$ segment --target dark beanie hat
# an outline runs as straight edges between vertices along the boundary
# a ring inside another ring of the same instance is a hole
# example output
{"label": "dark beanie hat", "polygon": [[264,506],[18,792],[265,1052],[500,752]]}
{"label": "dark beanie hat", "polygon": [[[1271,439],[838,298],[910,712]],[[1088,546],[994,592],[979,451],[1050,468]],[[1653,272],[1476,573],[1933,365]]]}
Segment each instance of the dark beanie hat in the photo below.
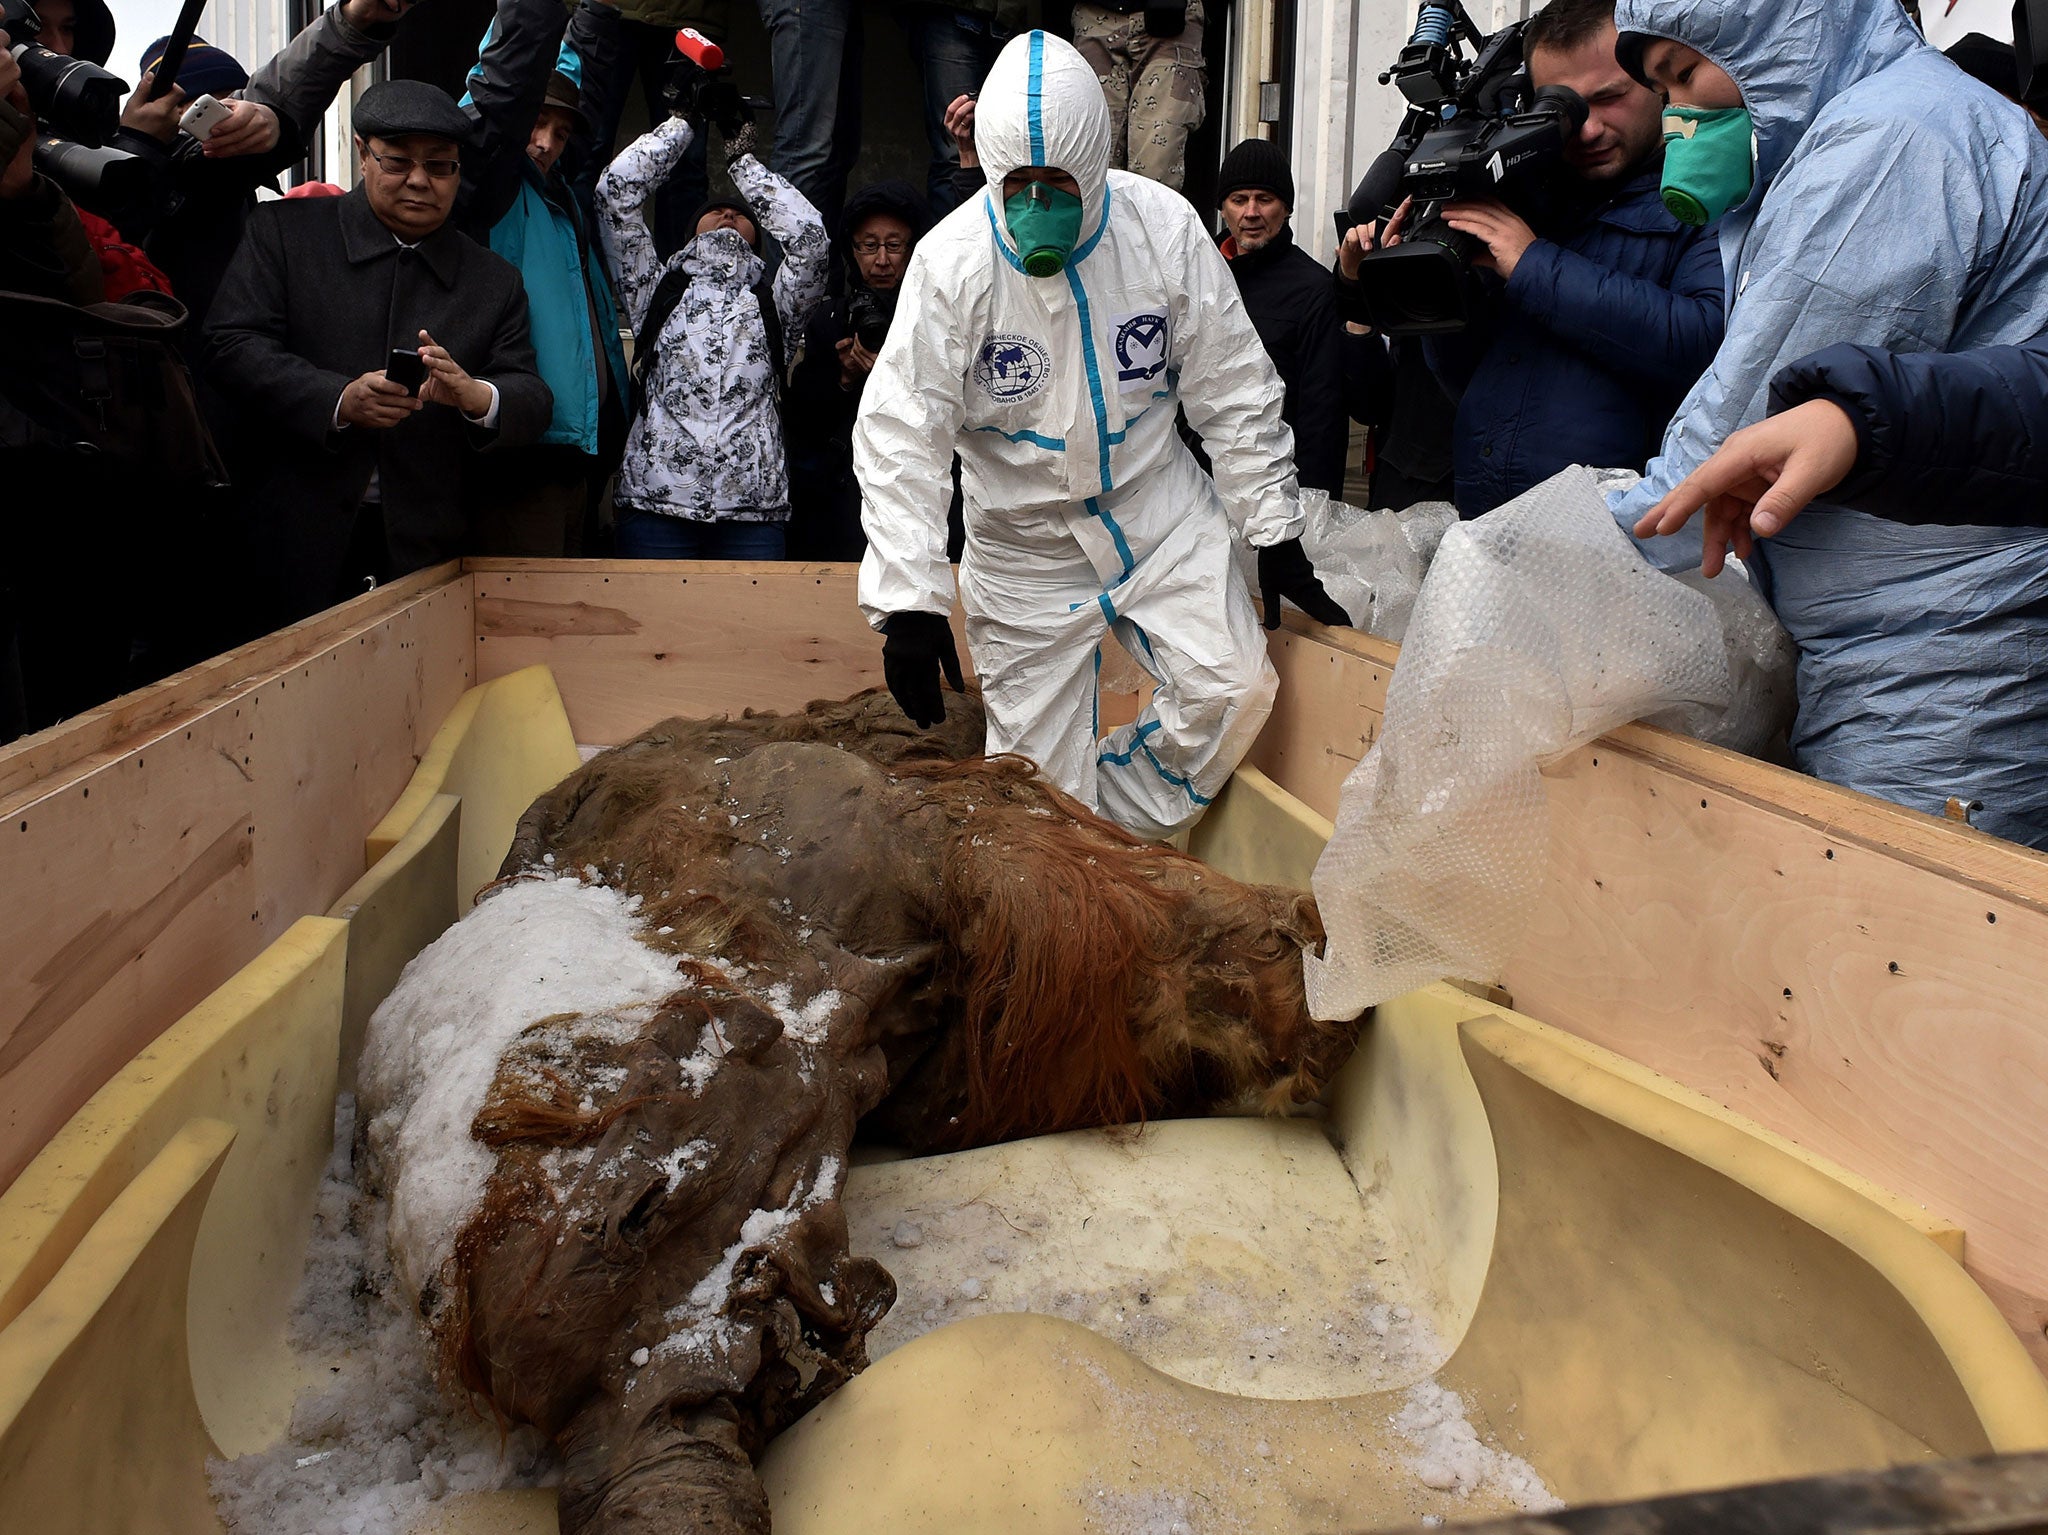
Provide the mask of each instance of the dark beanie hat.
{"label": "dark beanie hat", "polygon": [[[232,55],[193,36],[184,55],[176,82],[189,99],[208,94],[221,98],[244,88],[249,80],[247,73]],[[157,69],[168,51],[171,39],[168,35],[157,40],[144,50],[141,61],[142,73],[147,74]]]}
{"label": "dark beanie hat", "polygon": [[1272,194],[1291,210],[1295,204],[1295,187],[1286,155],[1267,139],[1245,139],[1229,152],[1222,164],[1217,192],[1218,207],[1234,192],[1246,190],[1263,190]]}
{"label": "dark beanie hat", "polygon": [[465,144],[473,137],[472,121],[445,91],[431,84],[416,80],[387,80],[369,87],[355,104],[352,115],[353,132],[365,139],[377,137],[389,140],[416,134],[430,135]]}
{"label": "dark beanie hat", "polygon": [[687,220],[685,240],[695,238],[698,224],[705,215],[719,209],[731,209],[746,217],[754,226],[756,233],[752,245],[758,252],[761,242],[761,226],[759,217],[754,208],[743,196],[711,196],[692,210]]}

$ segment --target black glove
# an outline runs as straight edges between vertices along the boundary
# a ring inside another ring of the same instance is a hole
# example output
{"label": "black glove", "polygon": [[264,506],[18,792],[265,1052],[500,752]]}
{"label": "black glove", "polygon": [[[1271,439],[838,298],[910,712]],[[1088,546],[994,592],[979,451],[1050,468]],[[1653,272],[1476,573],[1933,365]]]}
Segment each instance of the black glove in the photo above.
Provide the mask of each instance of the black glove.
{"label": "black glove", "polygon": [[884,623],[883,661],[886,684],[902,711],[920,728],[927,729],[944,721],[945,713],[939,679],[941,670],[955,692],[964,692],[964,679],[951,626],[946,616],[924,612],[893,613]]}
{"label": "black glove", "polygon": [[1282,596],[1288,599],[1318,622],[1333,626],[1352,626],[1347,612],[1328,595],[1303,549],[1298,536],[1255,551],[1264,612],[1264,627],[1270,631],[1279,628]]}
{"label": "black glove", "polygon": [[1150,0],[1143,10],[1145,32],[1152,37],[1171,38],[1180,36],[1186,28],[1186,0]]}

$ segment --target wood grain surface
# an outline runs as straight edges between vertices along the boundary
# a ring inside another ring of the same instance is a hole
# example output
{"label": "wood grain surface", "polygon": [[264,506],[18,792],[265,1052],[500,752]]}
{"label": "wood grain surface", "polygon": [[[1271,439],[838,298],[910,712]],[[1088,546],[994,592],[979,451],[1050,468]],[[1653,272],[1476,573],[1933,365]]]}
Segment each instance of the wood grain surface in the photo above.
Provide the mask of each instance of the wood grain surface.
{"label": "wood grain surface", "polygon": [[[1965,1228],[1966,1265],[2048,1370],[2048,855],[1651,727],[1629,725],[1546,769],[1553,827],[1547,886],[1509,960],[1494,977],[1523,1011],[1658,1070]],[[1396,647],[1290,615],[1271,645],[1283,699],[1251,759],[1278,782],[1333,819],[1350,756],[1375,739]]]}
{"label": "wood grain surface", "polygon": [[469,578],[447,566],[384,589],[0,752],[0,850],[0,927],[7,958],[0,966],[0,1186],[6,1186],[56,1129],[122,1064],[302,915],[324,910],[364,871],[363,832],[402,790],[435,727],[472,679],[473,617]]}

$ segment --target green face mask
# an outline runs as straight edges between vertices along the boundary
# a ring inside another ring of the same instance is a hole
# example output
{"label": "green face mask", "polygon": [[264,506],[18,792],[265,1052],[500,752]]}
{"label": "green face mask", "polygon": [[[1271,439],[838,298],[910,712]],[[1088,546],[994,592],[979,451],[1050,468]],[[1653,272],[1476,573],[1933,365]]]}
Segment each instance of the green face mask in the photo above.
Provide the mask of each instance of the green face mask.
{"label": "green face mask", "polygon": [[1022,258],[1025,273],[1040,279],[1061,273],[1079,240],[1083,205],[1079,196],[1043,182],[1031,182],[1005,201],[1006,222]]}
{"label": "green face mask", "polygon": [[1701,227],[1745,201],[1753,184],[1755,156],[1753,123],[1747,108],[1699,109],[1667,105],[1663,114],[1665,157],[1662,176],[1662,198],[1669,211],[1682,223]]}

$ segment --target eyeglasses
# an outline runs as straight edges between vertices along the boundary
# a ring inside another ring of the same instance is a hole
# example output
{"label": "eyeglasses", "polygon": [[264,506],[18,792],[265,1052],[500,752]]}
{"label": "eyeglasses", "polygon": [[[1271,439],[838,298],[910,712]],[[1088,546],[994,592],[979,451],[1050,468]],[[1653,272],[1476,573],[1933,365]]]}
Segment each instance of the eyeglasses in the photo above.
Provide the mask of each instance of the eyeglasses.
{"label": "eyeglasses", "polygon": [[460,162],[456,159],[433,159],[418,161],[410,157],[392,154],[381,154],[365,145],[365,151],[385,174],[401,179],[408,178],[416,166],[422,166],[431,179],[445,180],[457,177],[460,172]]}
{"label": "eyeglasses", "polygon": [[853,242],[851,248],[856,254],[870,257],[885,252],[892,256],[900,256],[910,248],[910,242],[900,239],[890,239],[884,240],[872,238]]}

